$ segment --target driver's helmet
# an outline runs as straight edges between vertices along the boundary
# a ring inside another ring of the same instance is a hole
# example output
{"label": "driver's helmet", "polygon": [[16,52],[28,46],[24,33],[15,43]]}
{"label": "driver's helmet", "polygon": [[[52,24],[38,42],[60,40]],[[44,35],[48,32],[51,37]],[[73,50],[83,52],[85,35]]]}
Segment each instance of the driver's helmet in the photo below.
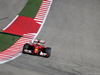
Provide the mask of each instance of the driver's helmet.
{"label": "driver's helmet", "polygon": [[40,45],[40,42],[38,40],[37,44]]}

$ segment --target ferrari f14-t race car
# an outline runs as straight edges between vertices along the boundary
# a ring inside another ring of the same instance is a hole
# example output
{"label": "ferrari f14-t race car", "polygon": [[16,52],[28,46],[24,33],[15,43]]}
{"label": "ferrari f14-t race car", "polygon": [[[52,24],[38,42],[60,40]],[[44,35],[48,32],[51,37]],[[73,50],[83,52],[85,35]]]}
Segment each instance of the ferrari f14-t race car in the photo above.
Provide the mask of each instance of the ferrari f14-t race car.
{"label": "ferrari f14-t race car", "polygon": [[51,48],[49,47],[45,47],[45,41],[41,40],[38,40],[36,38],[32,44],[31,42],[29,43],[24,44],[23,48],[22,53],[26,53],[36,55],[42,56],[47,58],[50,57],[51,53]]}

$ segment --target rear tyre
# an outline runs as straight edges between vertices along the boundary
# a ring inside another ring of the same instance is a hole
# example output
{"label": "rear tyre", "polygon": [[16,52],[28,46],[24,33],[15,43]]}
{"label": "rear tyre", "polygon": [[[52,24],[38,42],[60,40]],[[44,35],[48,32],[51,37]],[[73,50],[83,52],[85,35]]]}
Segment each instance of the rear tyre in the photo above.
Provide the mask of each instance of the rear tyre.
{"label": "rear tyre", "polygon": [[29,44],[25,43],[27,44],[24,44],[22,53],[25,53],[25,51],[23,50],[27,49],[28,51],[29,47]]}
{"label": "rear tyre", "polygon": [[51,48],[49,47],[48,46],[45,50],[45,52],[48,54],[44,57],[49,58],[51,55]]}

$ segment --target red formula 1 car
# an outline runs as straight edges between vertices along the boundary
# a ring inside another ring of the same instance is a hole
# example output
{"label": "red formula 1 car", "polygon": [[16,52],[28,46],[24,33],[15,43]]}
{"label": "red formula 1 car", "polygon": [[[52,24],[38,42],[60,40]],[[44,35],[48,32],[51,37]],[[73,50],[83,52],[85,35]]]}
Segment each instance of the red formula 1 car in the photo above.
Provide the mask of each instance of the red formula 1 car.
{"label": "red formula 1 car", "polygon": [[28,43],[24,44],[22,53],[26,53],[36,55],[43,56],[47,58],[50,57],[51,53],[51,48],[50,47],[46,47],[44,46],[45,42],[46,41],[40,40],[34,39],[36,40],[32,43]]}

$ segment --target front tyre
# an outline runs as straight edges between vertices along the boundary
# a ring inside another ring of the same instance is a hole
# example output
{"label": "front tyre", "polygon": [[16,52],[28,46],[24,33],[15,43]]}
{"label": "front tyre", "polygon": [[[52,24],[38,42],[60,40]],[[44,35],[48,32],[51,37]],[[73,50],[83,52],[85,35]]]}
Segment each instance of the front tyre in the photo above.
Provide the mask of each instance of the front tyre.
{"label": "front tyre", "polygon": [[29,44],[25,43],[27,44],[24,44],[23,48],[22,53],[25,53],[25,51],[23,50],[27,49],[28,51],[29,47]]}
{"label": "front tyre", "polygon": [[45,50],[45,52],[48,54],[44,57],[49,58],[51,55],[51,48],[49,47],[48,46]]}

